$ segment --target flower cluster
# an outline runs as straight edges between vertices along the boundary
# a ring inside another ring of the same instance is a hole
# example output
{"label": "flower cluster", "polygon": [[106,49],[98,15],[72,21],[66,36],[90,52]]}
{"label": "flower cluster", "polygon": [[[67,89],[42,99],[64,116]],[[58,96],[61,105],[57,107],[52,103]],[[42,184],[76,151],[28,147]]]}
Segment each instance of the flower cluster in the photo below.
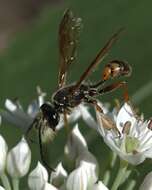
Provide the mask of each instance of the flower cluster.
{"label": "flower cluster", "polygon": [[[67,170],[63,167],[64,162],[60,161],[53,172],[50,174],[42,164],[38,161],[37,167],[29,173],[27,183],[30,190],[108,190],[109,187],[112,190],[117,190],[120,185],[124,182],[131,172],[127,167],[130,164],[134,166],[138,165],[144,162],[146,158],[152,158],[152,120],[146,120],[145,122],[143,116],[138,116],[130,102],[126,103],[120,107],[116,107],[111,111],[109,111],[108,106],[104,105],[100,102],[97,103],[102,108],[103,112],[99,111],[99,109],[95,109],[96,119],[91,115],[87,107],[82,104],[76,107],[68,117],[68,123],[78,122],[78,118],[82,118],[86,125],[95,130],[99,134],[115,155],[117,155],[120,159],[120,167],[117,173],[116,177],[110,186],[104,177],[105,175],[112,171],[107,170],[107,173],[103,174],[95,156],[90,152],[86,141],[80,131],[77,123],[70,132],[65,147],[65,155],[69,162],[67,163],[74,163],[74,167],[73,170]],[[9,151],[5,140],[0,134],[0,148],[1,152],[0,167],[0,176],[3,187],[0,187],[0,189],[11,190],[19,190],[19,186],[20,178],[26,176],[29,171],[31,160],[31,151],[24,136],[21,141],[13,148]],[[1,115],[4,122],[6,121],[12,124],[27,130],[29,125],[33,122],[34,118],[38,114],[40,106],[45,102],[44,97],[47,95],[38,88],[38,99],[28,106],[27,111],[24,110],[21,104],[17,101],[6,100],[5,104],[6,110],[1,110]],[[144,189],[149,190],[152,188],[151,179],[152,181],[152,174],[149,172],[139,189],[142,190]],[[64,117],[61,115],[60,121],[57,127],[57,131],[61,129],[64,125]],[[134,189],[136,182],[130,184],[129,189]],[[10,178],[6,177],[9,173]],[[12,180],[12,184],[10,183],[10,179]],[[102,172],[102,179],[100,175]]]}
{"label": "flower cluster", "polygon": [[0,148],[1,152],[0,167],[0,177],[4,187],[5,187],[6,190],[11,190],[11,186],[7,174],[6,176],[6,171],[12,179],[13,188],[15,189],[16,185],[19,183],[19,179],[23,177],[28,173],[31,161],[31,152],[29,147],[24,137],[22,137],[21,141],[14,147],[9,151],[8,152],[8,147],[6,142],[4,138],[0,135]]}
{"label": "flower cluster", "polygon": [[[70,135],[67,143],[65,147],[65,153],[69,159],[74,159],[76,167],[73,171],[69,173],[63,168],[62,163],[59,163],[55,169],[55,171],[51,173],[50,179],[47,171],[43,165],[39,162],[34,170],[29,173],[28,180],[28,185],[31,190],[64,190],[62,189],[69,190],[74,190],[78,189],[83,190],[92,190],[92,189],[96,190],[100,189],[107,190],[107,187],[100,181],[98,181],[98,164],[96,159],[89,151],[85,140],[78,129],[78,125],[76,125]],[[11,177],[14,190],[16,189],[15,187],[19,186],[19,180],[23,177],[28,173],[31,161],[31,152],[29,147],[24,137],[21,140],[17,145],[8,152],[8,148],[4,138],[0,135],[0,146],[2,155],[0,163],[1,168],[0,169],[0,176],[2,180],[4,186],[6,190],[11,190],[11,186],[6,174],[6,170],[10,177]]]}
{"label": "flower cluster", "polygon": [[[36,168],[31,172],[28,179],[28,183],[31,190],[38,189],[36,190],[48,189],[53,190],[57,189],[74,190],[99,190],[97,189],[107,190],[107,187],[100,181],[98,181],[98,164],[96,159],[89,151],[85,140],[81,134],[78,128],[78,125],[76,125],[71,133],[66,146],[65,148],[65,152],[68,158],[74,160],[75,160],[75,164],[76,166],[74,170],[68,174],[68,172],[63,168],[62,163],[59,163],[55,169],[55,170],[56,171],[51,173],[50,179],[48,179],[48,175],[46,170],[39,162]],[[72,150],[71,148],[75,148],[74,147],[76,148]]]}

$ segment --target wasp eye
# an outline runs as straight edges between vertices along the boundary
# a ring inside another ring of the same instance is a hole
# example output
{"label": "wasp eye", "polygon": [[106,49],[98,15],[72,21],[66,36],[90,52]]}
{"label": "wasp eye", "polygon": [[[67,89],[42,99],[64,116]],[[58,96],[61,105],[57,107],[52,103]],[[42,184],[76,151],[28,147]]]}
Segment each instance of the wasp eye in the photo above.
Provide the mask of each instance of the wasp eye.
{"label": "wasp eye", "polygon": [[49,125],[49,127],[53,129],[54,131],[56,127],[59,122],[59,115],[55,108],[50,104],[48,103],[44,103],[40,108],[42,111],[44,119],[46,119]]}

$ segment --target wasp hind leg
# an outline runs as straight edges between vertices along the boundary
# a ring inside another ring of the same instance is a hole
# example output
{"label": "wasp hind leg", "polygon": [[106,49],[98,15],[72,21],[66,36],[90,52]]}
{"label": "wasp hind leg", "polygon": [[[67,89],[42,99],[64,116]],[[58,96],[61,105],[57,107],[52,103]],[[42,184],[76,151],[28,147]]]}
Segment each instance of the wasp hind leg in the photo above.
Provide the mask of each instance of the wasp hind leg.
{"label": "wasp hind leg", "polygon": [[129,98],[128,89],[127,82],[125,81],[120,81],[122,82],[117,82],[107,86],[99,90],[98,91],[99,94],[102,94],[110,92],[115,90],[119,88],[123,88],[124,90],[124,94],[123,94],[125,102],[129,102]]}

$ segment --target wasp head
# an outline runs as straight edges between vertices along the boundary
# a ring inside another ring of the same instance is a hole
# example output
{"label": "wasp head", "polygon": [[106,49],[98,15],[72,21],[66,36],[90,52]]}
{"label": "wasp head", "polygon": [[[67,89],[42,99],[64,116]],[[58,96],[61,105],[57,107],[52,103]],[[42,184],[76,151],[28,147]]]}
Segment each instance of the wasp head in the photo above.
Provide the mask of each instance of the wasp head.
{"label": "wasp head", "polygon": [[55,131],[56,127],[59,122],[60,117],[59,116],[58,112],[56,110],[53,105],[52,105],[48,102],[46,103],[44,103],[40,108],[42,112],[43,118],[43,120],[46,120],[48,124],[49,127],[54,131]]}

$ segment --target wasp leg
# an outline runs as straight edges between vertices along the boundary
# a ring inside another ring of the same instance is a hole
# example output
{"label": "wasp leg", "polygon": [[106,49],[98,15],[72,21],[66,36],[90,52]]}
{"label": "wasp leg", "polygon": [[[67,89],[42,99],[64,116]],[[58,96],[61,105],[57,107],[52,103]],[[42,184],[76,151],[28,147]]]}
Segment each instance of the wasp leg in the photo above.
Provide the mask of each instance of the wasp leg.
{"label": "wasp leg", "polygon": [[104,85],[105,81],[106,80],[101,80],[96,83],[88,86],[91,88],[98,88],[100,86]]}
{"label": "wasp leg", "polygon": [[39,127],[38,131],[39,141],[40,153],[41,159],[44,165],[50,173],[51,172],[53,171],[54,172],[56,171],[51,167],[50,167],[46,161],[45,161],[43,149],[42,144],[41,130],[41,127]]}
{"label": "wasp leg", "polygon": [[101,107],[100,105],[99,107],[97,100],[96,100],[91,97],[86,97],[85,100],[85,102],[91,104],[101,113],[103,113],[103,111]]}
{"label": "wasp leg", "polygon": [[97,100],[94,99],[90,99],[89,96],[87,99],[86,97],[86,102],[92,104],[94,107],[95,105],[96,110],[101,113],[101,119],[104,124],[105,122],[105,125],[103,125],[104,128],[108,130],[112,130],[111,129],[115,131],[116,132],[117,132],[119,138],[121,135],[118,129],[111,119],[107,116],[105,115],[104,114],[102,109],[100,105],[99,107]]}
{"label": "wasp leg", "polygon": [[33,128],[34,126],[35,128],[35,125],[37,122],[35,119],[30,126],[29,126],[24,135],[26,139],[30,141],[32,143],[36,143],[37,145],[37,142],[30,138],[29,135],[29,134]]}
{"label": "wasp leg", "polygon": [[124,98],[125,102],[129,102],[129,97],[127,83],[126,81],[120,81],[122,82],[117,82],[107,86],[99,90],[98,91],[99,94],[102,94],[110,92],[117,89],[121,87],[124,88]]}

